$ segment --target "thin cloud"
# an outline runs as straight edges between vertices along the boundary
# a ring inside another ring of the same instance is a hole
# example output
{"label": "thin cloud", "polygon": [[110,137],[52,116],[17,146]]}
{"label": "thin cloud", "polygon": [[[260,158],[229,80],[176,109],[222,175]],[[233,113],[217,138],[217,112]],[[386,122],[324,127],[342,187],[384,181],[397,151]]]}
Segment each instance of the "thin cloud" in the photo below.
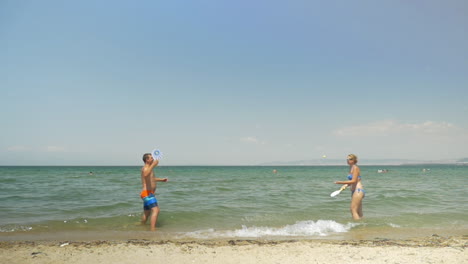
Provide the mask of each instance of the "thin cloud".
{"label": "thin cloud", "polygon": [[370,123],[344,127],[334,130],[331,133],[336,141],[342,143],[342,149],[351,152],[355,152],[366,153],[367,156],[419,159],[425,160],[432,159],[436,160],[445,159],[454,159],[466,156],[467,151],[462,142],[468,142],[468,130],[464,128],[448,122],[437,122],[433,121],[417,122],[404,122],[393,120],[384,120]]}
{"label": "thin cloud", "polygon": [[47,152],[64,152],[65,150],[65,148],[64,147],[56,146],[47,146],[46,149]]}
{"label": "thin cloud", "polygon": [[259,142],[257,138],[253,137],[244,137],[239,139],[241,140],[239,141],[244,142],[253,143],[258,144]]}
{"label": "thin cloud", "polygon": [[261,141],[255,137],[250,136],[248,137],[244,137],[240,138],[240,141],[243,142],[255,144],[261,144],[263,145],[267,143],[265,141]]}
{"label": "thin cloud", "polygon": [[332,134],[339,137],[370,136],[386,136],[406,134],[413,135],[430,135],[449,136],[461,132],[461,129],[450,123],[446,122],[438,122],[428,121],[420,123],[402,123],[392,120],[385,120],[366,124],[344,127],[332,131]]}
{"label": "thin cloud", "polygon": [[30,149],[30,148],[25,146],[19,145],[14,145],[16,146],[11,146],[7,148],[7,151],[16,152],[22,152],[29,151]]}

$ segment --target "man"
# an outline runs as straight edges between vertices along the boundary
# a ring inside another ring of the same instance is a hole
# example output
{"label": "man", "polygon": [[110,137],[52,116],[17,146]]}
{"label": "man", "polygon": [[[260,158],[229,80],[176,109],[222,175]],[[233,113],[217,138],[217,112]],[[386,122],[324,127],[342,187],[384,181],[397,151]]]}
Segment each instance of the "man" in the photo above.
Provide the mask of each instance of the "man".
{"label": "man", "polygon": [[154,195],[156,191],[157,182],[167,182],[168,178],[156,178],[153,169],[158,165],[159,161],[154,159],[150,153],[143,154],[143,160],[145,164],[141,170],[142,190],[139,196],[143,199],[144,210],[143,215],[141,220],[142,224],[146,224],[148,217],[151,217],[150,224],[151,222],[151,230],[154,231],[156,230],[156,225],[158,216],[160,211],[157,200]]}

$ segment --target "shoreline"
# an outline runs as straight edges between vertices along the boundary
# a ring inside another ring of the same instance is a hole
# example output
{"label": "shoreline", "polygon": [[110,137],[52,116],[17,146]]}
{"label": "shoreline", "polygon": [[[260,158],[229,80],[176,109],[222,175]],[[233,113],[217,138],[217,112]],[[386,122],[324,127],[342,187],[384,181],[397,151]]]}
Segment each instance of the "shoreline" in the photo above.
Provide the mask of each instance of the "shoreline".
{"label": "shoreline", "polygon": [[77,241],[0,241],[0,263],[7,263],[112,263],[133,263],[140,261],[156,260],[160,263],[281,263],[285,261],[296,263],[343,263],[347,261],[356,261],[363,263],[466,263],[468,256],[466,249],[468,245],[468,235],[452,237],[434,236],[400,240],[383,239],[365,240],[284,240],[280,241],[240,239],[208,240],[155,240],[141,239]]}
{"label": "shoreline", "polygon": [[134,230],[121,231],[111,230],[78,230],[44,231],[10,232],[0,233],[0,243],[3,242],[39,241],[43,242],[52,241],[66,241],[83,242],[99,240],[104,241],[127,241],[131,240],[166,241],[176,242],[179,241],[192,241],[196,242],[234,240],[277,241],[275,242],[290,241],[371,241],[378,240],[401,241],[411,240],[417,238],[442,237],[468,237],[468,229],[463,226],[459,226],[455,228],[433,229],[435,228],[393,228],[388,226],[376,228],[358,228],[345,232],[333,232],[323,236],[317,235],[304,236],[282,235],[237,236],[233,235],[226,235],[226,232],[231,234],[234,230],[216,230],[216,232],[203,234],[204,230],[176,232],[172,230],[160,230],[153,232],[148,230],[149,226],[145,226],[143,230],[136,231]]}
{"label": "shoreline", "polygon": [[48,240],[0,241],[0,249],[11,246],[32,245],[38,245],[51,246],[62,245],[67,243],[76,247],[85,246],[117,245],[121,244],[144,245],[163,245],[168,244],[179,245],[187,245],[222,246],[234,246],[257,245],[262,246],[295,243],[311,243],[337,245],[372,246],[376,247],[381,246],[423,247],[459,247],[464,248],[468,247],[468,235],[454,236],[440,236],[435,234],[428,237],[416,237],[408,239],[394,239],[382,238],[355,240],[353,239],[345,239],[341,240],[335,239],[268,239],[243,239],[239,238],[213,239],[170,239],[166,240],[140,239],[92,240],[87,241],[71,240]]}

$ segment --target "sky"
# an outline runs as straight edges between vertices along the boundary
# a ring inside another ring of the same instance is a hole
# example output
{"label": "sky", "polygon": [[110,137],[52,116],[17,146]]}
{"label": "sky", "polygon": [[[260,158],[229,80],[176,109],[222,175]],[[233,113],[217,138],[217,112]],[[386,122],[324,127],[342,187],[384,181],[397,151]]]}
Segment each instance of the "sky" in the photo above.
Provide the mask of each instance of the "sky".
{"label": "sky", "polygon": [[0,165],[142,165],[141,155],[158,147],[165,155],[160,165],[253,165],[270,162],[320,159],[324,155],[331,159],[345,159],[347,154],[356,153],[361,160],[384,159],[442,160],[468,158],[468,2],[463,0],[435,1],[297,1],[243,1],[200,0],[196,1],[60,1],[0,0]]}

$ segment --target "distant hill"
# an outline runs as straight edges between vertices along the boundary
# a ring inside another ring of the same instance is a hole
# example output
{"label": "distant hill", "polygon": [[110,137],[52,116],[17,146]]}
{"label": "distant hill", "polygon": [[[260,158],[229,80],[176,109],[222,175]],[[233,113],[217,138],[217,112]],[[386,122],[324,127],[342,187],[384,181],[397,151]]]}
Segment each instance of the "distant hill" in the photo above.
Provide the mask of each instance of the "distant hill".
{"label": "distant hill", "polygon": [[[468,162],[468,158],[457,161],[458,160],[433,160],[429,161],[419,160],[397,159],[360,159],[359,162],[360,165],[405,165],[428,164],[454,164],[458,162]],[[277,161],[258,164],[261,166],[327,166],[342,165],[346,165],[346,161],[343,159],[331,159],[326,158],[322,159],[305,160],[289,161]]]}
{"label": "distant hill", "polygon": [[464,159],[457,160],[457,163],[468,163],[468,158],[462,158]]}

